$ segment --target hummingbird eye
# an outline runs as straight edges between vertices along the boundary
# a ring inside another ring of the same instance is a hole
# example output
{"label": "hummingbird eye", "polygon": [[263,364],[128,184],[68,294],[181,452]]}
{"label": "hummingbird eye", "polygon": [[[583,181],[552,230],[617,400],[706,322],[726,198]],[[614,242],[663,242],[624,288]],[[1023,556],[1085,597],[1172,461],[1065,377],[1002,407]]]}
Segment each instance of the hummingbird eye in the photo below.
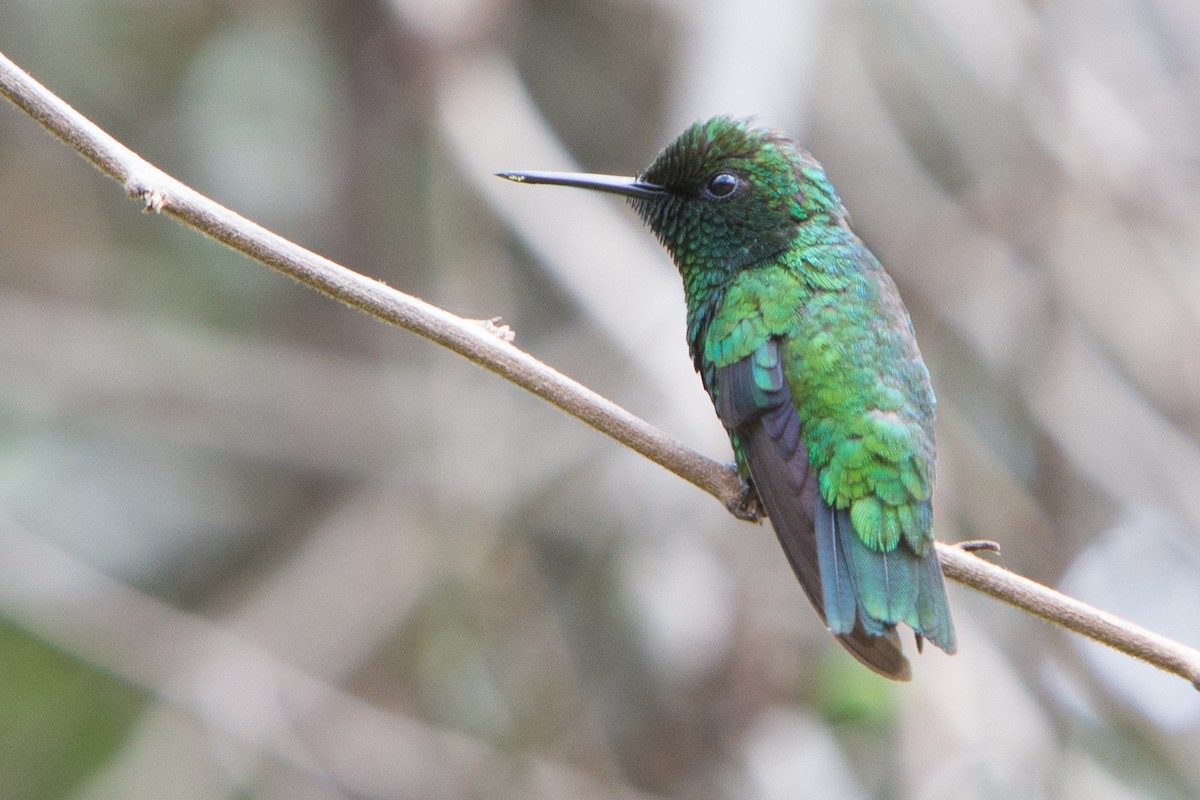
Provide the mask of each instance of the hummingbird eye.
{"label": "hummingbird eye", "polygon": [[722,199],[729,197],[739,188],[741,181],[736,174],[726,171],[720,171],[709,178],[704,188],[705,194],[711,198]]}

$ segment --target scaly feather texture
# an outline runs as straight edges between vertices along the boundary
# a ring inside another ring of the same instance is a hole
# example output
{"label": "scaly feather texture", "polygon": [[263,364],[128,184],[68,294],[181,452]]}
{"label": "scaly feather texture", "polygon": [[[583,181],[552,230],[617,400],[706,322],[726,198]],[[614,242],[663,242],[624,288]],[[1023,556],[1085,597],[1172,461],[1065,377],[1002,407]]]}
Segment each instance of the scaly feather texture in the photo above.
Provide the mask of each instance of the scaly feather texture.
{"label": "scaly feather texture", "polygon": [[934,479],[934,397],[909,316],[891,279],[847,224],[846,212],[820,164],[787,135],[728,117],[717,117],[686,129],[637,179],[552,173],[510,173],[514,180],[579,186],[624,194],[669,252],[682,277],[688,313],[687,333],[692,359],[731,439],[740,472],[761,500],[800,582],[829,629],[858,660],[887,677],[905,681],[911,674],[895,628],[901,622],[948,653],[955,652],[955,635],[933,539],[931,501]]}

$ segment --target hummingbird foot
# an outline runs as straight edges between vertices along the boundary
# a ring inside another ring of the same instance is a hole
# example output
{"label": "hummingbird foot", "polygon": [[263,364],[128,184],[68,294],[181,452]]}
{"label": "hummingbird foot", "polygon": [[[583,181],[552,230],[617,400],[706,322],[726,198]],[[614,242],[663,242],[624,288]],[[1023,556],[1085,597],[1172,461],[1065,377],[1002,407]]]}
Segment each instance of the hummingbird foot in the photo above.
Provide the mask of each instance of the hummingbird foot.
{"label": "hummingbird foot", "polygon": [[974,553],[979,553],[986,552],[998,555],[1002,552],[999,543],[991,540],[970,540],[968,541],[960,542],[955,545],[965,552]]}
{"label": "hummingbird foot", "polygon": [[757,523],[766,517],[766,512],[761,500],[752,485],[743,480],[741,484],[741,492],[738,498],[727,504],[727,509],[738,519]]}
{"label": "hummingbird foot", "polygon": [[515,332],[509,325],[504,323],[501,317],[494,317],[490,319],[477,319],[471,321],[483,328],[485,331],[494,335],[506,342],[512,343],[515,339]]}

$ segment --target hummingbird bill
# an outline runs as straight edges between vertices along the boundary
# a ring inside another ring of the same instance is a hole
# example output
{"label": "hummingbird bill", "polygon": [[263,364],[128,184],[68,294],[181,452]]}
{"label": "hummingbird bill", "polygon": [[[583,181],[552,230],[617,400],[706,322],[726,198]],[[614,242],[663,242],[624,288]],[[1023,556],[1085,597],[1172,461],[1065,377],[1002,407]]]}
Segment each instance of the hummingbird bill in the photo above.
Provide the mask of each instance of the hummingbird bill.
{"label": "hummingbird bill", "polygon": [[849,226],[845,208],[820,163],[792,137],[743,119],[719,116],[685,129],[636,177],[548,172],[504,172],[499,176],[521,183],[569,186],[623,195],[669,253],[681,276],[687,310],[687,339],[693,363],[728,435],[751,502],[762,504],[803,590],[832,634],[858,660],[884,677],[908,681],[912,673],[896,629],[902,623],[913,630],[919,650],[926,639],[949,654],[956,650],[956,637],[934,541],[931,499],[935,481],[934,396],[908,313],[890,276]]}

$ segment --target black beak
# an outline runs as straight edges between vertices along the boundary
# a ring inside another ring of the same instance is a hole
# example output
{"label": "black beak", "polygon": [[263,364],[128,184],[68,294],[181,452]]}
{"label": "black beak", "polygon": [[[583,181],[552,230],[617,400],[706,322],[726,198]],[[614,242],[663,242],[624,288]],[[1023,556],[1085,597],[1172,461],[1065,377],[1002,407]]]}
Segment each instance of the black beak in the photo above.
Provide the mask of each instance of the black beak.
{"label": "black beak", "polygon": [[579,173],[549,172],[501,172],[496,175],[518,183],[556,185],[578,187],[637,198],[656,198],[665,196],[668,192],[664,187],[643,182],[635,178],[607,175]]}

